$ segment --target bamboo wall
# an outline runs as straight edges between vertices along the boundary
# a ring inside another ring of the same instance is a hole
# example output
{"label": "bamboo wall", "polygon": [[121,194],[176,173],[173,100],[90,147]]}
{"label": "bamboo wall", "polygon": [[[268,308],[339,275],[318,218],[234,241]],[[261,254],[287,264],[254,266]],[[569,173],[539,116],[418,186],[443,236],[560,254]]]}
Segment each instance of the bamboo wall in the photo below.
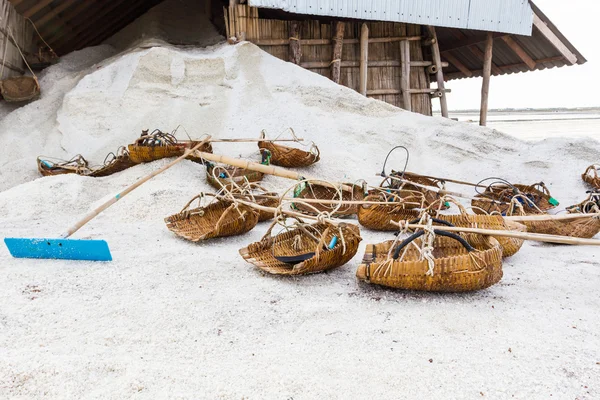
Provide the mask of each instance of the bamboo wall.
{"label": "bamboo wall", "polygon": [[[365,21],[369,31],[367,89],[367,96],[387,102],[401,108],[405,108],[401,87],[402,74],[400,44],[402,40],[410,40],[410,89],[427,93],[411,93],[412,111],[431,116],[431,101],[430,76],[425,69],[433,63],[424,59],[424,52],[421,44],[422,26],[401,23]],[[290,39],[293,22],[299,25],[299,38],[301,45],[301,53],[300,66],[331,79],[331,65],[333,57],[333,40],[332,23],[315,20],[294,21],[259,18],[259,9],[237,4],[234,9],[225,9],[225,19],[228,38],[235,36],[238,40],[246,40],[254,43],[270,54],[285,61],[290,61]],[[360,38],[362,21],[345,21],[345,26],[342,56],[340,83],[357,91],[360,86],[360,61],[361,53]]]}
{"label": "bamboo wall", "polygon": [[[12,38],[13,36],[23,53],[31,53],[33,34],[33,29],[31,24],[18,14],[12,5],[8,0],[0,0],[0,79],[17,75],[21,75],[25,72],[26,67]],[[8,33],[10,28],[11,37]]]}

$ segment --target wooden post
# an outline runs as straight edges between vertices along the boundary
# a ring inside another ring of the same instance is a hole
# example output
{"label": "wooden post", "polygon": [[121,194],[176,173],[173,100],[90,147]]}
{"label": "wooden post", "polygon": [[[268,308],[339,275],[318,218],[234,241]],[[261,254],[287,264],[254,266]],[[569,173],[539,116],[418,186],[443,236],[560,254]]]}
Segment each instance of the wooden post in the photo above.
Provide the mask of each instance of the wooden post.
{"label": "wooden post", "polygon": [[361,54],[360,61],[360,93],[365,96],[367,95],[368,66],[368,43],[369,29],[366,23],[363,23],[361,28],[360,41],[360,50]]}
{"label": "wooden post", "polygon": [[341,21],[337,21],[335,24],[335,35],[333,39],[334,42],[333,53],[331,68],[331,73],[332,81],[339,84],[340,82],[341,66],[342,56],[343,44],[345,29],[345,23]]}
{"label": "wooden post", "polygon": [[302,52],[300,39],[299,24],[297,21],[292,21],[290,27],[289,49],[289,53],[290,61],[296,65],[300,65],[301,60],[302,56]]}
{"label": "wooden post", "polygon": [[486,126],[487,122],[488,101],[489,93],[489,87],[491,75],[491,71],[493,51],[493,38],[492,33],[488,33],[488,35],[485,46],[483,73],[483,80],[481,94],[480,122],[480,126]]}
{"label": "wooden post", "polygon": [[410,88],[411,61],[410,58],[410,46],[409,41],[405,40],[400,42],[401,68],[401,88],[403,97],[404,109],[408,111],[412,111],[412,104]]}
{"label": "wooden post", "polygon": [[448,118],[448,109],[446,96],[445,91],[445,86],[440,52],[436,32],[434,26],[427,26],[432,42],[432,49],[433,63],[438,68],[436,75],[438,86],[438,91],[442,93],[440,100],[441,110],[442,116]]}

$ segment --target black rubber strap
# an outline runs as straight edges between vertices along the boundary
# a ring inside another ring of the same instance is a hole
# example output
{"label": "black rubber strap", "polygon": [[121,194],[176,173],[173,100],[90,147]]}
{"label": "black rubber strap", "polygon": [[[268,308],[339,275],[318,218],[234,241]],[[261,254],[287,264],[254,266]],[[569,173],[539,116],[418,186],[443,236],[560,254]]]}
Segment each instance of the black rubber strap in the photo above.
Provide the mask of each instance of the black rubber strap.
{"label": "black rubber strap", "polygon": [[[449,227],[454,227],[456,226],[447,221],[436,218],[431,218],[432,221],[440,224],[445,225]],[[420,221],[420,219],[417,219],[410,221],[409,224],[418,224]]]}
{"label": "black rubber strap", "polygon": [[[468,252],[471,252],[475,250],[464,238],[456,234],[441,230],[436,230],[433,231],[436,235],[448,237],[456,240],[463,245]],[[409,237],[399,244],[394,253],[393,258],[395,261],[399,257],[401,250],[413,241],[423,235],[426,231],[420,230]]]}

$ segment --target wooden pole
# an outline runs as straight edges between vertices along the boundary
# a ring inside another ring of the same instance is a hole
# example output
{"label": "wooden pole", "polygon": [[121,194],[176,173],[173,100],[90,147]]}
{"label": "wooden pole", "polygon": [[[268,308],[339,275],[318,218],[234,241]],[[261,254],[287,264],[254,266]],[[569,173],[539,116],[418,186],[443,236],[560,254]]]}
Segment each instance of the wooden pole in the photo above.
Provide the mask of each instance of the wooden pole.
{"label": "wooden pole", "polygon": [[168,164],[154,171],[150,174],[142,178],[119,193],[106,202],[90,212],[83,218],[67,230],[68,231],[61,236],[63,238],[68,238],[76,232],[82,227],[101,213],[131,192],[149,180],[170,168],[188,157],[192,152],[196,151],[211,140],[211,136],[207,136],[203,141],[199,143],[193,148],[185,151],[185,153]]}
{"label": "wooden pole", "polygon": [[438,91],[442,93],[440,100],[441,112],[443,117],[448,118],[448,109],[446,96],[445,91],[445,87],[443,71],[440,52],[436,32],[434,26],[427,26],[430,36],[433,40],[431,47],[432,51],[433,63],[437,66],[437,71],[436,75],[438,86]]}
{"label": "wooden pole", "polygon": [[302,56],[302,52],[300,38],[299,26],[299,22],[293,20],[290,25],[289,51],[290,61],[296,65],[300,65]]}
{"label": "wooden pole", "polygon": [[331,66],[331,71],[332,81],[339,84],[340,82],[341,67],[342,57],[343,44],[345,29],[345,23],[341,21],[337,21],[335,24],[335,35],[333,39],[334,40],[333,55]]}
{"label": "wooden pole", "polygon": [[408,111],[412,111],[412,104],[410,88],[411,61],[410,56],[410,43],[407,41],[400,42],[401,67],[401,88],[403,97],[404,109]]}
{"label": "wooden pole", "polygon": [[361,28],[360,41],[360,50],[361,54],[360,61],[360,93],[365,96],[367,95],[368,66],[368,43],[369,29],[366,23],[363,23]]}
{"label": "wooden pole", "polygon": [[[594,239],[585,239],[566,236],[542,234],[507,230],[497,230],[474,228],[440,226],[436,226],[438,229],[450,232],[457,232],[472,233],[496,237],[507,237],[519,239],[561,244],[582,245],[591,245],[600,246],[600,240]],[[426,225],[409,224],[407,228],[416,229],[427,229]],[[391,220],[390,222],[400,227],[401,223]]]}
{"label": "wooden pole", "polygon": [[493,38],[492,33],[488,33],[485,47],[483,73],[483,80],[481,94],[480,122],[480,126],[486,126],[487,122],[488,103],[489,93],[489,87],[490,83],[492,62],[493,50]]}

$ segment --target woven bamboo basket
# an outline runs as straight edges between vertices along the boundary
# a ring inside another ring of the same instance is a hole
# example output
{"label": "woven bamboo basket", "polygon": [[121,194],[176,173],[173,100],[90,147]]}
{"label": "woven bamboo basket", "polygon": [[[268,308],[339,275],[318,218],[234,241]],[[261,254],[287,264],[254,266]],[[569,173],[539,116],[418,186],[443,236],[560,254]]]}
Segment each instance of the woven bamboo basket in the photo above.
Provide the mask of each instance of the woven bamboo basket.
{"label": "woven bamboo basket", "polygon": [[600,232],[600,218],[596,216],[591,216],[587,218],[581,218],[570,220],[558,220],[536,221],[527,221],[521,222],[527,226],[527,231],[532,233],[556,235],[567,236],[581,238],[592,238]]}
{"label": "woven bamboo basket", "polygon": [[[155,130],[151,133],[148,133],[148,130],[144,130],[140,138],[137,139],[134,144],[128,145],[128,149],[130,158],[135,164],[150,162],[164,158],[181,157],[187,149],[191,149],[199,143],[198,141],[184,141],[180,142],[171,134],[162,132],[159,130]],[[213,149],[209,141],[198,150],[202,152],[212,153]],[[203,162],[200,158],[193,156],[187,158],[195,162]]]}
{"label": "woven bamboo basket", "polygon": [[94,177],[102,177],[111,175],[122,171],[137,164],[131,160],[128,152],[125,147],[121,147],[117,150],[116,154],[111,152],[107,155],[104,161],[103,166],[98,169],[94,170],[88,175]]}
{"label": "woven bamboo basket", "polygon": [[600,165],[590,165],[582,175],[582,179],[587,183],[592,186],[598,189],[600,189],[600,177],[598,172],[600,169]]}
{"label": "woven bamboo basket", "polygon": [[[271,154],[271,163],[278,166],[289,168],[294,168],[307,167],[319,161],[320,159],[320,152],[317,146],[313,143],[309,151],[307,151],[282,145],[269,141],[258,141],[258,148],[268,150]],[[261,131],[261,139],[266,139],[265,131]]]}
{"label": "woven bamboo basket", "polygon": [[587,214],[596,213],[600,213],[600,190],[589,192],[588,197],[583,201],[575,205],[566,208],[568,213],[573,213],[580,214],[582,213]]}
{"label": "woven bamboo basket", "polygon": [[[463,205],[453,198],[446,196],[444,200],[457,206],[460,212],[458,215],[450,215],[438,214],[436,218],[450,223],[455,226],[461,227],[500,230],[511,230],[521,232],[527,231],[526,226],[520,223],[505,220],[501,215],[475,215],[469,214]],[[504,237],[495,237],[502,248],[503,252],[503,257],[508,257],[512,256],[518,252],[524,244],[524,240],[520,239]]]}
{"label": "woven bamboo basket", "polygon": [[[358,220],[361,225],[366,228],[378,231],[398,231],[398,227],[389,221],[413,220],[419,217],[420,213],[416,210],[400,205],[370,205],[366,204],[358,206]],[[397,195],[386,193],[378,193],[376,194],[370,194],[363,200],[374,202],[386,202],[399,201],[400,199]]]}
{"label": "woven bamboo basket", "polygon": [[38,169],[42,176],[50,176],[66,174],[88,175],[92,172],[87,161],[82,155],[77,155],[70,160],[61,160],[40,156],[37,159],[37,163]]}
{"label": "woven bamboo basket", "polygon": [[264,176],[264,174],[260,172],[226,165],[216,165],[211,163],[207,163],[207,170],[206,174],[208,183],[215,188],[220,190],[220,189],[225,188],[232,191],[236,186],[242,186],[248,183],[258,182],[262,180]]}
{"label": "woven bamboo basket", "polygon": [[[321,212],[333,213],[333,216],[343,217],[357,214],[358,210],[358,205],[342,205],[338,208],[337,204],[313,203],[308,204],[302,202],[301,199],[332,200],[340,200],[340,196],[338,190],[330,186],[313,182],[302,182],[295,187],[294,194],[294,198],[300,199],[291,206],[298,211],[310,215],[315,215]],[[365,185],[359,185],[345,182],[344,187],[339,188],[342,194],[342,200],[347,201],[359,201],[364,199],[365,195]]]}
{"label": "woven bamboo basket", "polygon": [[[266,207],[275,208],[279,207],[280,203],[280,196],[275,192],[267,190],[266,188],[255,182],[252,183],[247,183],[239,187],[235,187],[231,190],[227,190],[235,197],[241,197],[248,201],[251,201],[258,205]],[[263,222],[274,218],[274,213],[269,211],[259,210],[259,222]]]}
{"label": "woven bamboo basket", "polygon": [[254,208],[240,204],[235,204],[231,202],[223,200],[216,200],[206,206],[202,206],[195,208],[190,208],[193,201],[202,199],[201,195],[195,197],[189,201],[180,213],[165,218],[168,229],[181,237],[191,241],[196,242],[213,238],[234,236],[243,234],[254,228],[258,222],[259,214]]}
{"label": "woven bamboo basket", "polygon": [[417,184],[434,187],[441,189],[444,187],[443,182],[439,180],[425,177],[408,172],[402,172],[392,171],[391,178],[385,178],[380,185],[383,189],[392,190],[407,203],[407,208],[422,208],[420,209],[430,208],[447,209],[448,205],[439,202],[440,195],[435,192],[426,189],[393,179],[394,177],[413,182]]}
{"label": "woven bamboo basket", "polygon": [[[540,214],[557,206],[559,202],[553,199],[545,185],[542,183],[531,185],[525,185],[517,184],[513,185],[501,184],[489,185],[484,192],[475,196],[471,203],[474,212],[478,214],[488,214],[497,213],[503,215],[510,215],[513,207],[511,204],[513,198],[518,197],[520,203],[521,203],[526,214]],[[495,202],[481,200],[482,198],[494,200]]]}
{"label": "woven bamboo basket", "polygon": [[343,224],[336,226],[326,222],[307,225],[300,222],[302,226],[295,229],[289,230],[274,237],[270,235],[275,224],[273,223],[261,241],[253,243],[239,251],[241,256],[248,262],[253,264],[262,270],[272,274],[283,275],[303,275],[321,272],[341,266],[350,261],[356,253],[361,240],[359,228],[355,225]]}
{"label": "woven bamboo basket", "polygon": [[10,78],[0,81],[0,93],[6,102],[19,102],[32,100],[39,96],[40,92],[40,87],[36,78],[29,76],[21,76]]}
{"label": "woven bamboo basket", "polygon": [[[379,244],[369,244],[362,262],[357,271],[357,278],[363,281],[384,286],[401,289],[438,292],[464,292],[485,289],[500,281],[502,277],[502,250],[496,239],[487,236],[477,235],[464,235],[463,237],[473,249],[469,250],[458,241],[438,234],[433,243],[433,252],[434,266],[431,274],[428,261],[420,258],[419,250],[411,245],[405,247],[403,256],[394,259],[392,255],[397,247],[395,241],[389,241]],[[421,239],[415,239],[416,244],[421,245]]]}

